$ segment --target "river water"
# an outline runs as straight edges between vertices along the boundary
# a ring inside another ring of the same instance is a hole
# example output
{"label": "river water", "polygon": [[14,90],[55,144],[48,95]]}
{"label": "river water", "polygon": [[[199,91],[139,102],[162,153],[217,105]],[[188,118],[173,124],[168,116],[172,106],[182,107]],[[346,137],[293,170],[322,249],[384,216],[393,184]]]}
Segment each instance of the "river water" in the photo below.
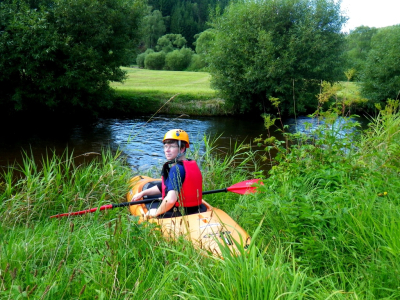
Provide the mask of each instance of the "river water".
{"label": "river water", "polygon": [[[184,116],[158,116],[153,118],[149,115],[130,119],[100,119],[94,124],[82,126],[80,125],[64,128],[58,126],[26,127],[21,130],[15,129],[7,134],[0,140],[0,167],[5,167],[21,160],[23,150],[36,159],[40,159],[48,153],[62,154],[68,147],[69,151],[73,150],[74,157],[93,152],[100,152],[104,147],[109,147],[113,150],[121,149],[133,171],[140,171],[161,163],[165,160],[161,144],[162,139],[166,131],[176,128],[181,128],[188,132],[191,144],[199,144],[201,149],[203,136],[218,137],[218,147],[229,149],[234,141],[250,143],[261,134],[266,135],[262,117],[253,118],[219,117],[210,117],[196,118]],[[283,123],[289,125],[289,132],[305,131],[305,122],[314,123],[313,128],[317,125],[316,121],[305,117],[295,119],[288,119]]]}

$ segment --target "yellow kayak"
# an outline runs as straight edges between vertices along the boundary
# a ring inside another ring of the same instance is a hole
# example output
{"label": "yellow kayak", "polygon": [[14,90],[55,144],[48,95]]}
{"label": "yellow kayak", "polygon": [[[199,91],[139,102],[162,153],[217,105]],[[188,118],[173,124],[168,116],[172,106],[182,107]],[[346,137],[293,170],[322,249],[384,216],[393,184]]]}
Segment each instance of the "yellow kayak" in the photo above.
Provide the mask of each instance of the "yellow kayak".
{"label": "yellow kayak", "polygon": [[[139,222],[147,221],[156,224],[160,226],[163,234],[166,238],[176,238],[179,236],[183,236],[192,242],[195,248],[208,251],[215,255],[222,256],[222,252],[219,246],[228,247],[232,254],[240,254],[238,247],[246,249],[250,243],[250,237],[243,228],[240,227],[230,216],[220,209],[212,207],[210,204],[203,200],[202,201],[205,207],[204,212],[197,213],[178,217],[166,218],[146,218],[145,215],[150,208],[149,204],[141,204],[129,206],[130,213],[135,216],[139,216]],[[128,202],[132,201],[133,196],[144,189],[152,182],[160,181],[162,179],[155,179],[145,176],[136,176],[130,180],[130,190],[127,195]]]}

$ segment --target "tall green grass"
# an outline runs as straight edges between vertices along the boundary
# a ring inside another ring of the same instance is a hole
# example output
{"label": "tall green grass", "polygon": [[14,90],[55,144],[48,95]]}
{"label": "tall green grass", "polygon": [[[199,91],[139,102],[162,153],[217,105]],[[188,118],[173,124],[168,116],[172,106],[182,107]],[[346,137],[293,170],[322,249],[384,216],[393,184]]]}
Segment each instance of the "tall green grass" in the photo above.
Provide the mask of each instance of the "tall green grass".
{"label": "tall green grass", "polygon": [[[169,299],[174,298],[209,299],[230,299],[245,296],[252,298],[278,297],[289,293],[292,298],[303,295],[306,274],[293,269],[293,265],[282,260],[284,254],[280,251],[273,257],[261,257],[255,243],[251,248],[252,256],[230,257],[228,249],[224,259],[208,256],[195,250],[190,243],[182,239],[175,241],[166,241],[160,236],[160,232],[152,227],[138,224],[136,219],[128,214],[126,209],[98,212],[81,216],[52,219],[47,218],[58,213],[90,208],[110,203],[123,201],[128,188],[127,183],[132,174],[119,154],[115,155],[106,150],[96,159],[79,164],[75,163],[73,154],[45,157],[39,162],[25,154],[23,164],[14,166],[1,175],[0,202],[0,299]],[[220,162],[210,153],[214,148],[212,141],[205,139],[207,152],[201,156],[198,144],[190,155],[203,163],[206,189],[216,186],[225,186],[252,176],[246,171],[244,159],[238,154],[243,146],[237,145],[232,154],[226,154],[224,160]],[[234,206],[239,196],[234,195],[222,196],[227,208]],[[239,262],[241,271],[248,277],[243,279],[235,268]],[[286,273],[290,275],[286,277],[281,285],[276,285]],[[267,287],[262,283],[266,278],[271,278]],[[254,275],[252,271],[256,265],[258,274]],[[218,197],[209,199],[217,203]],[[241,282],[241,288],[237,288],[237,282]],[[247,286],[246,279],[252,284]]]}
{"label": "tall green grass", "polygon": [[[38,162],[26,156],[23,164],[1,174],[0,190],[0,299],[353,299],[396,299],[400,297],[400,221],[399,193],[400,117],[395,101],[370,123],[369,129],[358,140],[351,136],[343,137],[334,134],[334,128],[328,126],[316,132],[314,138],[293,136],[298,143],[279,148],[277,163],[259,188],[260,194],[240,196],[233,193],[214,194],[206,198],[212,205],[222,208],[253,236],[251,247],[239,256],[232,257],[226,250],[223,259],[202,254],[195,250],[186,240],[165,241],[153,227],[142,225],[123,208],[75,217],[48,219],[50,215],[124,201],[128,179],[133,175],[120,154],[114,155],[106,151],[95,159],[82,164],[75,163],[73,154],[66,154],[62,157],[50,156]],[[234,183],[259,176],[258,169],[248,168],[249,164],[258,164],[251,149],[240,143],[233,143],[231,149],[219,149],[214,146],[213,139],[205,138],[205,153],[201,154],[197,144],[190,156],[200,161],[204,179],[204,190],[226,187]]]}
{"label": "tall green grass", "polygon": [[[279,143],[273,143],[272,147],[277,148],[279,152],[276,159],[279,164],[273,167],[268,178],[260,188],[262,194],[245,198],[235,213],[246,228],[255,228],[261,219],[265,218],[260,242],[269,246],[271,256],[275,249],[283,246],[291,249],[296,257],[296,266],[306,271],[308,277],[316,279],[318,298],[385,299],[395,299],[400,297],[400,206],[400,179],[399,175],[400,141],[400,118],[398,101],[391,101],[370,124],[370,128],[358,137],[351,133],[346,136],[340,135],[334,119],[325,118],[326,123],[313,133],[313,137],[286,134],[288,139],[295,139],[296,143],[287,148]],[[343,122],[344,126],[351,126],[351,122]]]}
{"label": "tall green grass", "polygon": [[[0,190],[1,208],[3,215],[2,222],[21,224],[25,224],[48,218],[48,214],[91,206],[95,206],[100,202],[117,202],[122,198],[127,186],[126,181],[130,172],[128,167],[124,166],[122,160],[117,158],[121,153],[113,154],[109,150],[102,153],[91,153],[87,154],[89,162],[81,162],[77,164],[73,153],[61,155],[46,156],[38,163],[25,152],[22,164],[10,167],[3,175],[0,180],[2,186]],[[96,157],[91,160],[89,156]]]}

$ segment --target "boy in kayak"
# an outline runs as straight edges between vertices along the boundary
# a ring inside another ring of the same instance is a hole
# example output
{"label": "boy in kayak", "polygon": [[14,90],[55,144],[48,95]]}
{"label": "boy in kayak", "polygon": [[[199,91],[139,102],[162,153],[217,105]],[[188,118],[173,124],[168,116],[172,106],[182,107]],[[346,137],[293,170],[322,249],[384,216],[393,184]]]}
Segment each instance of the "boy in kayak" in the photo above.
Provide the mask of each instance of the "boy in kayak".
{"label": "boy in kayak", "polygon": [[186,150],[189,146],[189,136],[184,130],[178,129],[173,129],[166,133],[163,140],[164,153],[167,160],[163,167],[161,172],[162,178],[161,182],[151,187],[140,192],[133,196],[132,200],[137,201],[146,196],[156,195],[161,193],[163,199],[160,205],[154,209],[148,209],[147,217],[158,217],[167,218],[181,216],[182,214],[191,214],[205,211],[206,209],[202,202],[202,176],[196,162],[185,158]]}

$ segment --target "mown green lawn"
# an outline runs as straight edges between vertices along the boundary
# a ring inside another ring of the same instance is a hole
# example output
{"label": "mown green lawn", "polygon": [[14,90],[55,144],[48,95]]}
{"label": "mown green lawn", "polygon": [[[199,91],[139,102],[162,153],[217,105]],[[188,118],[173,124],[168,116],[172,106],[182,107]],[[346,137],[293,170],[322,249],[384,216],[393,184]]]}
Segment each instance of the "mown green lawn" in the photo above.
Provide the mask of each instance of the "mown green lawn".
{"label": "mown green lawn", "polygon": [[114,82],[110,85],[122,94],[135,93],[151,95],[157,98],[168,98],[176,94],[181,94],[194,100],[200,99],[202,100],[214,98],[216,91],[210,88],[210,81],[211,77],[209,73],[205,72],[192,72],[170,71],[150,70],[144,69],[123,67],[122,69],[128,72],[127,73],[128,77],[124,83],[118,83]]}

